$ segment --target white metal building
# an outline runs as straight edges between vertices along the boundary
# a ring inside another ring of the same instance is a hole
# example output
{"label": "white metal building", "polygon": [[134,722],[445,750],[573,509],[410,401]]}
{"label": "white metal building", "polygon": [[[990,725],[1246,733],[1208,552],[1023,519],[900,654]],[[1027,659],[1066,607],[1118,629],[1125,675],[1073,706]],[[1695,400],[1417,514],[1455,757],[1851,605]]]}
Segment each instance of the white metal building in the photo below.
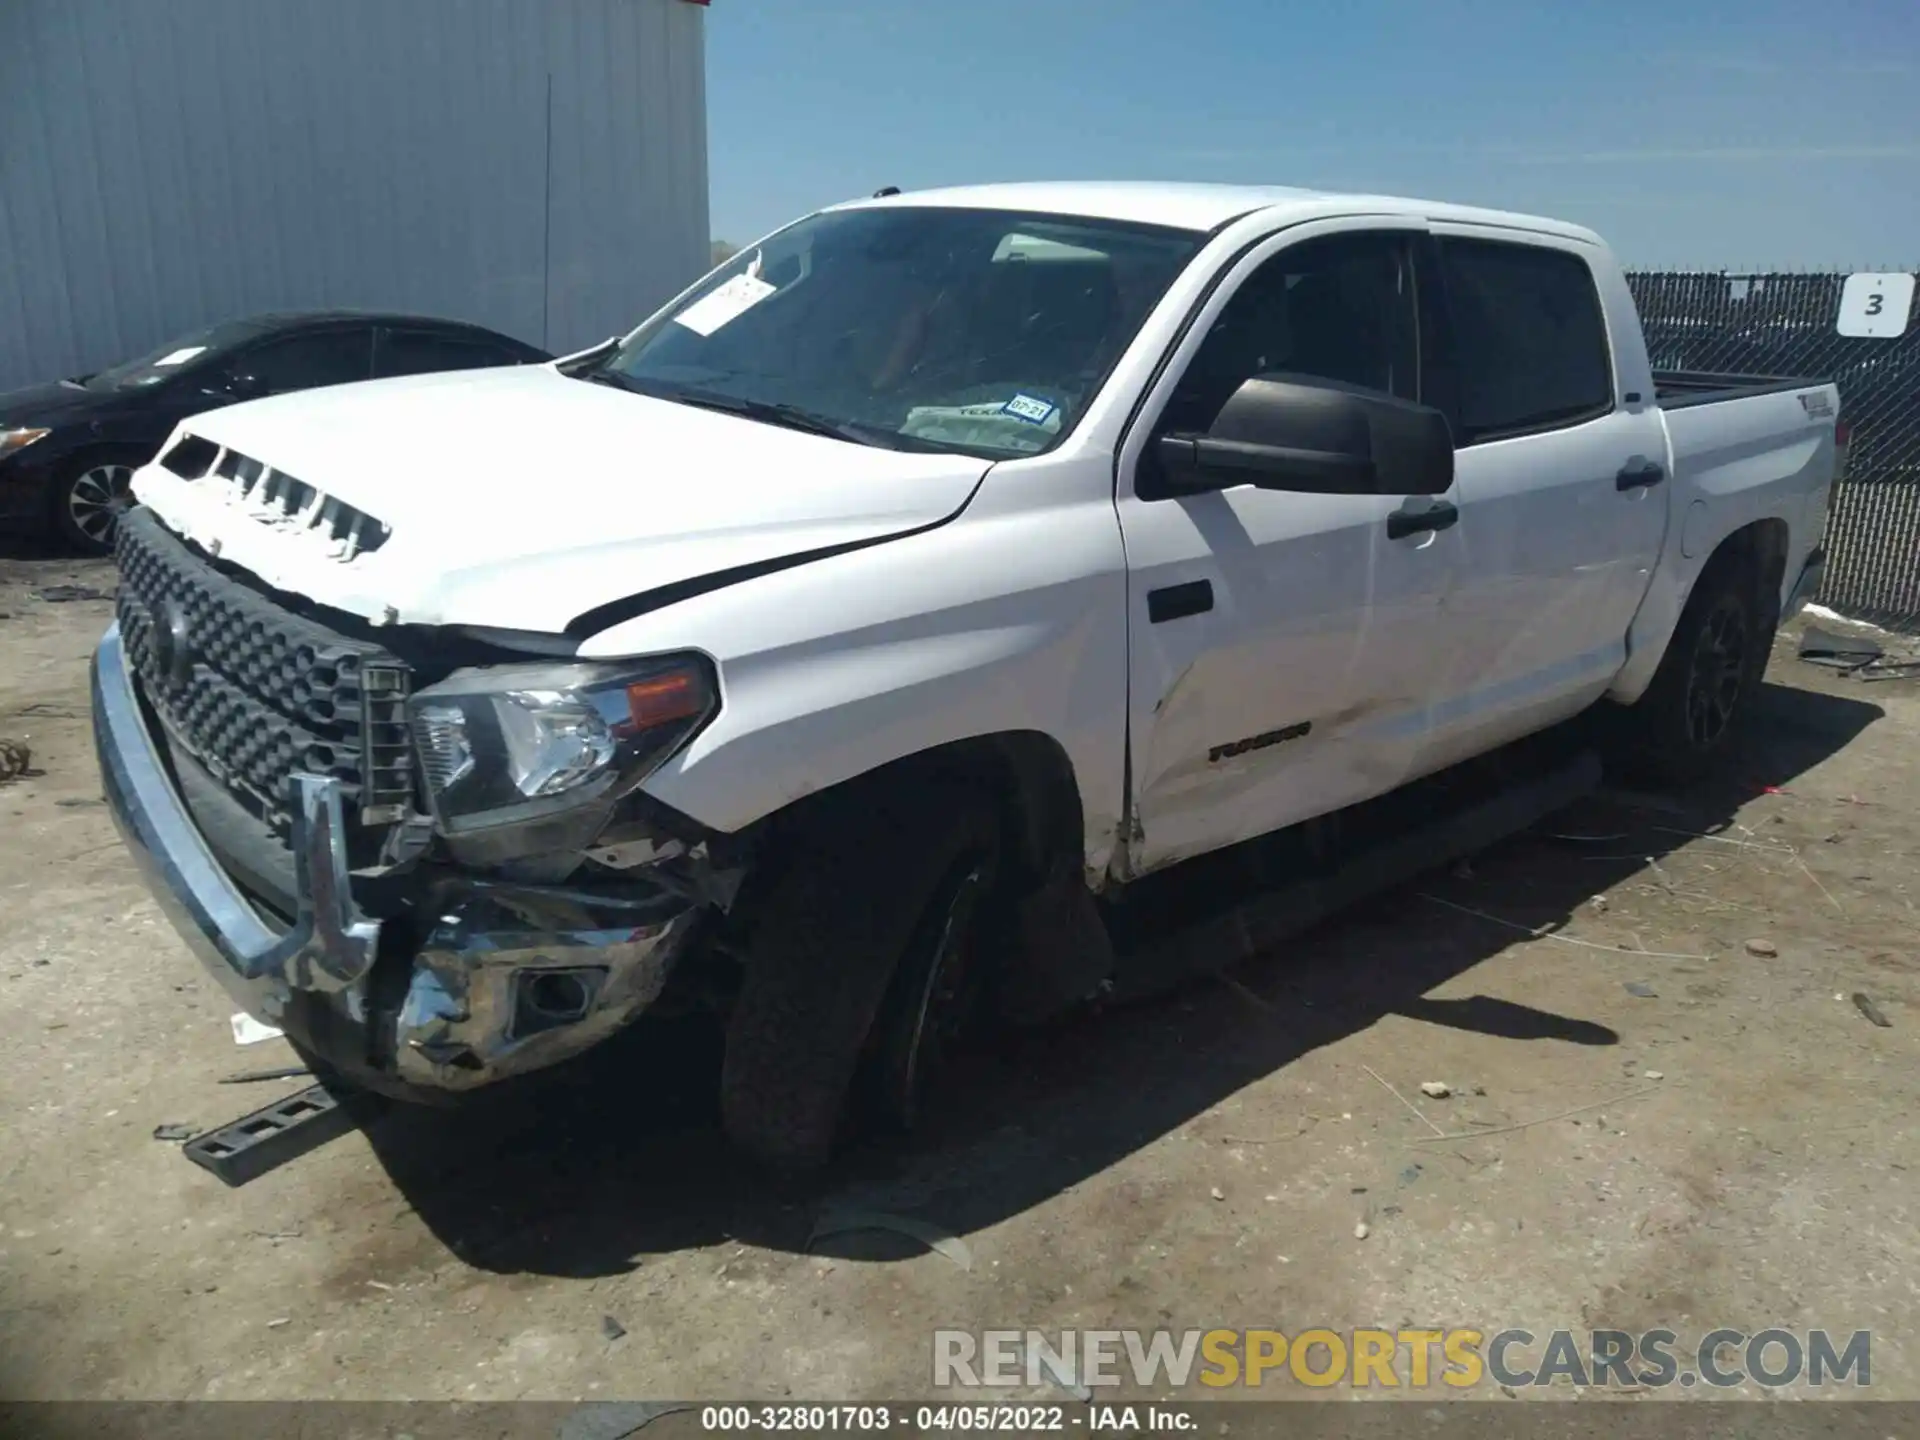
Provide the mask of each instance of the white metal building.
{"label": "white metal building", "polygon": [[702,0],[0,0],[0,390],[100,368],[218,319],[276,310],[343,307],[406,310],[474,321],[559,352],[623,331],[706,269],[709,248]]}

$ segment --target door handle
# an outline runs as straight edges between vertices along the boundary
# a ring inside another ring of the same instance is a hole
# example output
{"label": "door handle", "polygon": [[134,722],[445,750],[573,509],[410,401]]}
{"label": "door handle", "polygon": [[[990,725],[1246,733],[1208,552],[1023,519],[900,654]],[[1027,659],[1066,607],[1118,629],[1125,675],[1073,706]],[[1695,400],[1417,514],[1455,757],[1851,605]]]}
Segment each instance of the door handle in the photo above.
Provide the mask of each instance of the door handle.
{"label": "door handle", "polygon": [[1389,539],[1398,539],[1422,532],[1437,532],[1451,527],[1458,522],[1459,512],[1451,502],[1441,501],[1422,511],[1401,510],[1390,513],[1386,520]]}
{"label": "door handle", "polygon": [[1621,469],[1616,475],[1616,488],[1622,492],[1653,486],[1661,482],[1666,477],[1663,467],[1655,462],[1636,459]]}
{"label": "door handle", "polygon": [[1147,593],[1149,623],[1157,624],[1210,611],[1213,607],[1213,592],[1209,580],[1200,580],[1152,590]]}

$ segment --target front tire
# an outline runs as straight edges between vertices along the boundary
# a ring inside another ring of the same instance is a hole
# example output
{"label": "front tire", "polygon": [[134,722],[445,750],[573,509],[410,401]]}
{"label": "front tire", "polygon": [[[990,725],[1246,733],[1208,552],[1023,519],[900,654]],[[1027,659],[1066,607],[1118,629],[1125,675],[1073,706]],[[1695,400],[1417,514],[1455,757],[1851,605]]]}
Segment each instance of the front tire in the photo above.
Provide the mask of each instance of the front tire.
{"label": "front tire", "polygon": [[1634,773],[1669,785],[1686,785],[1701,779],[1723,755],[1746,713],[1763,674],[1772,638],[1760,602],[1760,586],[1752,565],[1742,556],[1729,554],[1712,559],[1695,585],[1651,684],[1640,700],[1616,716],[1615,757]]}
{"label": "front tire", "polygon": [[999,860],[990,828],[984,823],[971,826],[960,854],[929,896],[914,934],[896,966],[890,990],[874,1026],[862,1091],[882,1125],[908,1133],[918,1126],[937,1081],[960,1046],[980,1008],[988,957],[983,951],[984,919],[992,905]]}
{"label": "front tire", "polygon": [[132,507],[131,482],[135,466],[124,458],[95,456],[78,459],[56,479],[50,499],[52,528],[68,548],[91,557],[112,554],[120,516]]}
{"label": "front tire", "polygon": [[887,1121],[910,1126],[923,1109],[929,1086],[959,1036],[980,986],[980,936],[998,875],[999,842],[993,809],[983,798],[957,784],[903,782],[885,794],[839,804],[790,839],[791,861],[758,901],[748,922],[746,973],[729,1022],[721,1080],[721,1121],[732,1144],[757,1162],[788,1172],[815,1169],[829,1158],[858,1078],[863,1097]]}

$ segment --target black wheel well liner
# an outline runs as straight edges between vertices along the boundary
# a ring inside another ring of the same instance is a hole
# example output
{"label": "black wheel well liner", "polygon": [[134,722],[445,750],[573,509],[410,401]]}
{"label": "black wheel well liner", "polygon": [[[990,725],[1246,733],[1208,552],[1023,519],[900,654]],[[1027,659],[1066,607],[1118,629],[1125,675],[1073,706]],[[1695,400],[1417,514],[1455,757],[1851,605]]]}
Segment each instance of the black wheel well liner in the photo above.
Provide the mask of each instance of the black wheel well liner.
{"label": "black wheel well liner", "polygon": [[831,787],[794,801],[758,825],[777,852],[780,836],[794,836],[815,824],[828,823],[833,810],[842,805],[858,805],[876,790],[933,779],[954,780],[977,787],[992,801],[1001,819],[1003,842],[1021,880],[1036,884],[1069,857],[1077,874],[1084,848],[1084,817],[1080,792],[1072,764],[1059,741],[1043,732],[1022,730],[967,737],[885,763]]}
{"label": "black wheel well liner", "polygon": [[1753,566],[1757,581],[1774,592],[1777,602],[1779,588],[1783,581],[1791,533],[1786,522],[1774,516],[1753,521],[1732,531],[1718,543],[1700,572],[1703,578],[1716,565],[1744,560]]}

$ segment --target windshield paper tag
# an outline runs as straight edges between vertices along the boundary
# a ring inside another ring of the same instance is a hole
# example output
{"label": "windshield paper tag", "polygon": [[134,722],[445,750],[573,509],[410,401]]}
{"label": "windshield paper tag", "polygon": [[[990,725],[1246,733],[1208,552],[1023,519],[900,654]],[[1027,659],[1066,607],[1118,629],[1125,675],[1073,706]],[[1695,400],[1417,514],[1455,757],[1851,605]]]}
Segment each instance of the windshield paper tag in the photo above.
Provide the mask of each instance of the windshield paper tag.
{"label": "windshield paper tag", "polygon": [[192,346],[176,350],[152,362],[153,368],[170,367],[180,365],[203,353],[207,347],[203,346]]}
{"label": "windshield paper tag", "polygon": [[1042,399],[1021,392],[1000,408],[1003,413],[1035,425],[1044,425],[1054,414],[1056,406]]}
{"label": "windshield paper tag", "polygon": [[727,324],[774,292],[777,287],[750,273],[743,273],[732,278],[674,317],[674,322],[703,336],[708,336]]}
{"label": "windshield paper tag", "polygon": [[954,407],[916,407],[910,410],[901,429],[901,434],[938,442],[973,444],[1025,452],[1040,451],[1059,428],[1060,411],[1045,402],[1031,402],[1045,407],[1045,420],[1033,420],[1009,412],[1010,402],[991,401]]}

